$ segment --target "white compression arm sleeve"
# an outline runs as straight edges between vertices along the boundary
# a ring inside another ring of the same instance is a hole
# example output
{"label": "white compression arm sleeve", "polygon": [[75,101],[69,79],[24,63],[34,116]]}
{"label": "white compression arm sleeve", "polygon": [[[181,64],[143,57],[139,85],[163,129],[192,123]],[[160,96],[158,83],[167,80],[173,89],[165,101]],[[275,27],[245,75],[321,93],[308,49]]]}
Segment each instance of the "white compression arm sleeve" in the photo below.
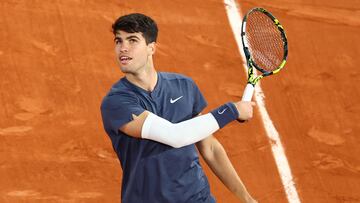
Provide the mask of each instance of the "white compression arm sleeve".
{"label": "white compression arm sleeve", "polygon": [[141,137],[145,139],[148,139],[163,143],[164,144],[169,145],[175,148],[179,148],[187,145],[195,143],[209,136],[213,133],[219,129],[219,125],[213,115],[210,113],[203,115],[178,123],[174,124],[152,113],[150,113],[145,120],[142,128]]}

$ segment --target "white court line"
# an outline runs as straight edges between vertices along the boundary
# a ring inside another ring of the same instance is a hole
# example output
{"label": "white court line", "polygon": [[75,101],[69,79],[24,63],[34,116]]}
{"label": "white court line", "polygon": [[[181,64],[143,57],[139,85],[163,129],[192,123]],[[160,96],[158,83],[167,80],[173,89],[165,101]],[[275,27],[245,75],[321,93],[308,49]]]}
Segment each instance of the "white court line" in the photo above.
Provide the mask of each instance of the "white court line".
{"label": "white court line", "polygon": [[[276,163],[287,198],[290,203],[301,203],[299,198],[288,162],[281,142],[279,134],[276,129],[272,122],[268,113],[265,107],[264,99],[264,95],[259,83],[255,88],[255,99],[257,103],[267,135],[270,140],[272,152]],[[239,52],[242,57],[244,62],[246,62],[246,59],[242,52],[241,31],[241,26],[242,20],[240,12],[234,0],[224,0],[225,6],[230,24],[232,29],[238,46]],[[246,64],[243,65],[247,74],[247,69]]]}

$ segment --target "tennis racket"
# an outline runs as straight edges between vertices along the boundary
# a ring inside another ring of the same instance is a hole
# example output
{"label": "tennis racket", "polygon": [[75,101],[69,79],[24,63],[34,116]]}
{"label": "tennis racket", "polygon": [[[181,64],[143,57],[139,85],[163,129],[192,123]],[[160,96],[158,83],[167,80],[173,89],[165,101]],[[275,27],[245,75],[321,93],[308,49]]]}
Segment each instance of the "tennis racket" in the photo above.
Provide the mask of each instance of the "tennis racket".
{"label": "tennis racket", "polygon": [[[247,84],[243,94],[242,101],[251,101],[256,83],[264,77],[278,73],[285,65],[288,53],[288,48],[287,39],[283,27],[274,16],[263,8],[253,8],[245,15],[242,22],[241,35],[244,53],[247,61],[248,73],[248,84]],[[259,70],[255,73],[253,70]]]}

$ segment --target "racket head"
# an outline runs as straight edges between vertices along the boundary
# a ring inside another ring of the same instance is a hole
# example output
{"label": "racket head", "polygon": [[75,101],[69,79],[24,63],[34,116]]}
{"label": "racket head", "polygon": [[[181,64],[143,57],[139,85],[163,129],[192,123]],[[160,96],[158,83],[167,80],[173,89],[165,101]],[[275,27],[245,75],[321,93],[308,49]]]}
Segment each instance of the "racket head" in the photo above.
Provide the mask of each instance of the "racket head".
{"label": "racket head", "polygon": [[241,35],[243,47],[249,70],[249,80],[250,76],[254,79],[256,78],[252,76],[253,72],[252,68],[255,68],[263,74],[257,77],[255,81],[250,81],[253,85],[260,79],[265,76],[277,73],[283,68],[286,62],[288,54],[288,47],[287,38],[283,27],[277,19],[269,12],[262,8],[253,8],[243,18],[241,29]]}

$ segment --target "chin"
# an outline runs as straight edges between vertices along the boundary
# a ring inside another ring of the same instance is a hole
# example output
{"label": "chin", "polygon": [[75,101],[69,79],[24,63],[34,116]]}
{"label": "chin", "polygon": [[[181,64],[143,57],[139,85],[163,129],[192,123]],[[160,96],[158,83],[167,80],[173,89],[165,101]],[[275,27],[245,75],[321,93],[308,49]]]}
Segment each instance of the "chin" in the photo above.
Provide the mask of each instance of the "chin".
{"label": "chin", "polygon": [[126,73],[131,72],[127,69],[129,68],[124,67],[120,67],[121,72]]}
{"label": "chin", "polygon": [[121,66],[120,69],[123,73],[127,74],[128,73],[133,73],[133,72],[130,67],[127,67]]}

